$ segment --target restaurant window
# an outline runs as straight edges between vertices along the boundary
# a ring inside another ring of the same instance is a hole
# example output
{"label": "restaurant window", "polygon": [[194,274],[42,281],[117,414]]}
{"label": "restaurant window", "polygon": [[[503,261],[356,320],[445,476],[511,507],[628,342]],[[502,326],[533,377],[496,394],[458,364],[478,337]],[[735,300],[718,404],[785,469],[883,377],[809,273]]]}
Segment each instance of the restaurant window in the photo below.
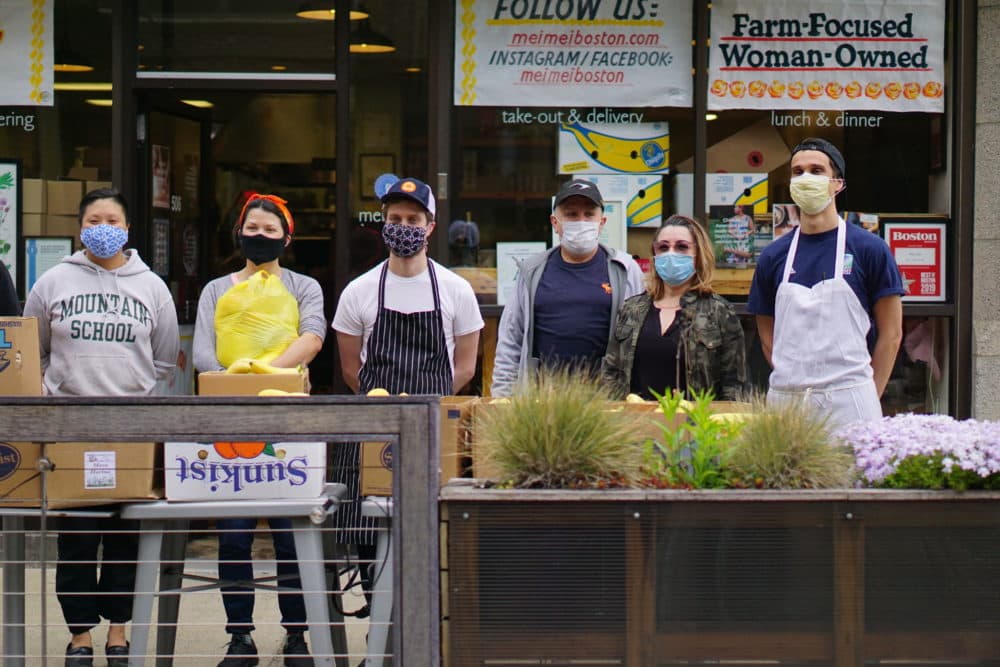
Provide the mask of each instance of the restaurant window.
{"label": "restaurant window", "polygon": [[[0,258],[16,276],[22,300],[36,275],[25,275],[25,238],[51,237],[76,241],[78,203],[87,190],[110,185],[112,161],[111,146],[111,43],[109,39],[93,39],[93,35],[109,35],[111,30],[110,10],[106,2],[81,3],[68,0],[55,0],[52,4],[52,45],[55,67],[52,97],[41,101],[41,105],[0,104],[0,157],[18,163],[22,186],[20,206],[20,229],[15,229],[17,220],[13,213],[3,216],[0,226]],[[9,41],[19,34],[31,34],[31,18],[30,3],[22,3],[30,9],[19,12],[5,6],[1,28]],[[4,76],[17,77],[11,67]]]}

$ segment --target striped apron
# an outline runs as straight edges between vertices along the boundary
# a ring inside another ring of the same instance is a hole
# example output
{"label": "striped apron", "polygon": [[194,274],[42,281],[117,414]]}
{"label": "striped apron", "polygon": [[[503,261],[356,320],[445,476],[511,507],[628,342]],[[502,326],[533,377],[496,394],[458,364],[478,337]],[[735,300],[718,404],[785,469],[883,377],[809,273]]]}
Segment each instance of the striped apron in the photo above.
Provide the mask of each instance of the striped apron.
{"label": "striped apron", "polygon": [[[383,266],[379,283],[377,317],[366,345],[366,360],[359,373],[360,393],[364,394],[374,388],[383,388],[392,394],[449,395],[453,390],[453,373],[446,343],[438,286],[432,262],[428,261],[428,270],[433,294],[434,310],[405,314],[385,308],[384,301],[388,262]],[[338,542],[348,544],[374,544],[376,540],[375,519],[360,516],[360,447],[357,442],[336,445],[333,474],[335,481],[346,484],[350,501],[338,511]]]}

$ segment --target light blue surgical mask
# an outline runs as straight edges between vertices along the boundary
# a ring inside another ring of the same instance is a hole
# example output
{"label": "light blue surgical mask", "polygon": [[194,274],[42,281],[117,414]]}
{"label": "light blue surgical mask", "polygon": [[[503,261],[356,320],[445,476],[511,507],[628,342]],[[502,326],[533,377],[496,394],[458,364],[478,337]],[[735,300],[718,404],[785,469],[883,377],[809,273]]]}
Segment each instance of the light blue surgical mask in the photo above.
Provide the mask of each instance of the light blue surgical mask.
{"label": "light blue surgical mask", "polygon": [[675,287],[682,285],[690,279],[695,273],[694,256],[667,252],[654,257],[654,263],[655,269],[660,278],[669,285]]}

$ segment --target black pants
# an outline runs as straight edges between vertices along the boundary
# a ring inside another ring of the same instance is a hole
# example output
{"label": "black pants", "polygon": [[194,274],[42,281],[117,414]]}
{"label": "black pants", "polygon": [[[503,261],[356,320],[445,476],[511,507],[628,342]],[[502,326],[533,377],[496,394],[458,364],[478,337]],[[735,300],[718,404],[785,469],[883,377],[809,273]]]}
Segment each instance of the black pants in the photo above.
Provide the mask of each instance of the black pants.
{"label": "black pants", "polygon": [[[131,620],[138,550],[138,522],[113,518],[88,518],[68,517],[60,520],[58,539],[58,561],[56,571],[56,590],[66,623],[73,634],[83,633],[98,625],[102,617],[114,623],[124,623]],[[97,558],[100,545],[103,549],[99,580]]]}

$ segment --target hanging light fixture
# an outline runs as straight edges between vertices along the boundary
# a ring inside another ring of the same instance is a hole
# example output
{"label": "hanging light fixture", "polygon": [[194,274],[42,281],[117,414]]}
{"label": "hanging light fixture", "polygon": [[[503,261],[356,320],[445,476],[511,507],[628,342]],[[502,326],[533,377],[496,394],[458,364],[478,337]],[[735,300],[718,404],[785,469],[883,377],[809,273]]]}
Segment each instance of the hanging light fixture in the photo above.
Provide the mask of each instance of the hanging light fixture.
{"label": "hanging light fixture", "polygon": [[[333,0],[322,0],[302,3],[295,14],[301,18],[315,20],[327,20],[331,21],[335,19],[335,11],[333,7]],[[349,15],[351,21],[361,20],[366,18],[370,15],[364,11],[352,8]]]}
{"label": "hanging light fixture", "polygon": [[377,32],[371,28],[369,19],[362,19],[358,24],[351,32],[349,49],[351,53],[387,53],[394,52],[396,48],[393,42],[389,37]]}
{"label": "hanging light fixture", "polygon": [[90,72],[94,70],[94,66],[85,58],[79,54],[71,51],[61,49],[54,55],[54,71],[64,73],[77,73]]}

